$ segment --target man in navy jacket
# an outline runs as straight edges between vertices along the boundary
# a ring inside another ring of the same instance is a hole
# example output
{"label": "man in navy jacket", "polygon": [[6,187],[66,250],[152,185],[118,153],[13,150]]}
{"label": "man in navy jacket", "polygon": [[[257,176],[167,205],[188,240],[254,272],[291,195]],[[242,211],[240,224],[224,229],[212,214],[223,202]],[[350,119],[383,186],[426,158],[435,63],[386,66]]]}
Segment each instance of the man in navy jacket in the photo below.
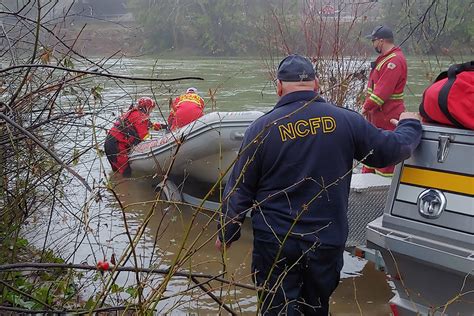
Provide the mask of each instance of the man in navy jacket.
{"label": "man in navy jacket", "polygon": [[246,132],[238,158],[225,189],[221,220],[218,226],[219,232],[216,247],[221,250],[240,238],[240,228],[247,212],[251,211],[254,240],[252,267],[256,283],[261,289],[259,293],[259,311],[265,315],[276,315],[280,313],[291,315],[327,315],[329,298],[338,285],[340,271],[343,265],[343,252],[348,233],[347,211],[353,158],[376,168],[395,164],[409,157],[420,141],[422,127],[415,113],[403,113],[395,131],[386,131],[375,128],[356,112],[327,103],[317,93],[318,83],[311,61],[299,55],[290,55],[281,61],[277,73],[277,93],[281,97],[274,109],[257,119]]}

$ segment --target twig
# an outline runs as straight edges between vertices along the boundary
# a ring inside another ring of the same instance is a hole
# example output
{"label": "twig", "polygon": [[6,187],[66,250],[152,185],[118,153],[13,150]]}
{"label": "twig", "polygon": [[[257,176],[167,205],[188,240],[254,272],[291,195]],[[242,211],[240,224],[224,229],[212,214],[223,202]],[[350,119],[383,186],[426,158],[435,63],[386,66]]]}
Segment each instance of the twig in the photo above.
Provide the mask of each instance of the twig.
{"label": "twig", "polygon": [[6,31],[5,30],[3,22],[0,22],[0,25],[2,29],[3,34],[6,39],[9,46],[9,52],[10,52],[13,63],[15,64],[17,63],[14,52],[12,48],[11,42],[9,37]]}
{"label": "twig", "polygon": [[[67,269],[90,270],[99,270],[96,266],[81,264],[53,263],[15,263],[13,264],[0,265],[0,271],[22,270],[37,269]],[[213,275],[205,274],[201,274],[189,272],[175,271],[174,275],[176,276],[188,278],[191,276],[198,278],[204,278],[211,279],[239,287],[251,290],[256,290],[256,287],[246,284],[231,281],[218,277],[217,278]],[[162,274],[169,274],[169,269],[142,268],[127,266],[117,266],[113,268],[115,271],[130,272],[136,272]]]}
{"label": "twig", "polygon": [[352,279],[354,291],[354,300],[358,309],[360,315],[363,315],[363,313],[360,305],[359,302],[357,295],[357,287],[355,282],[356,278],[354,276]]}
{"label": "twig", "polygon": [[[125,208],[117,195],[115,191],[111,190],[116,200],[119,204],[122,214],[124,225],[126,232],[127,237],[129,241],[130,245],[131,252],[133,256],[134,264],[135,262],[135,267],[138,267],[138,261],[134,242],[133,241],[130,232],[128,222],[126,217]],[[138,295],[140,312],[143,313],[143,307],[142,303],[143,295],[143,286],[140,280],[139,272],[137,271],[136,270],[135,274],[138,290]]]}
{"label": "twig", "polygon": [[429,12],[438,0],[433,0],[426,10],[425,11],[423,15],[415,27],[414,26],[406,37],[399,45],[400,46],[401,46],[411,37],[418,27],[420,27],[424,22]]}
{"label": "twig", "polygon": [[0,69],[0,73],[8,72],[12,70],[24,68],[45,68],[61,70],[76,73],[88,74],[93,75],[111,78],[124,79],[136,81],[166,82],[171,82],[185,80],[205,80],[201,77],[197,77],[191,76],[172,78],[163,79],[161,78],[139,77],[126,76],[122,75],[117,75],[95,71],[80,70],[76,69],[59,66],[52,65],[34,64],[24,64],[20,65],[16,65],[2,69]]}
{"label": "twig", "polygon": [[210,297],[217,303],[221,306],[232,315],[236,315],[238,314],[220,300],[218,297],[213,294],[211,290],[207,288],[202,284],[200,284],[198,280],[195,277],[191,276],[191,280],[197,285]]}
{"label": "twig", "polygon": [[[38,47],[40,34],[41,18],[41,9],[40,0],[37,0],[38,4],[37,14],[36,29],[35,36],[35,40],[33,48],[33,51],[31,59],[31,63],[33,63],[36,58],[36,55]],[[30,70],[29,68],[26,73],[23,77],[22,81],[14,93],[9,102],[9,106],[12,107],[12,104],[13,106],[15,100],[21,91],[26,82],[27,82]]]}
{"label": "twig", "polygon": [[[80,310],[68,309],[60,310],[52,310],[54,309],[46,310],[33,310],[14,307],[0,306],[0,310],[15,312],[19,313],[32,314],[57,314],[61,315],[62,314],[67,313],[82,314],[87,313],[90,311]],[[94,312],[107,312],[123,310],[128,309],[136,310],[138,308],[133,305],[131,306],[119,306],[107,307],[99,308],[92,311]]]}
{"label": "twig", "polygon": [[2,284],[13,291],[18,293],[34,301],[47,308],[51,310],[53,309],[51,306],[40,300],[34,297],[29,294],[17,289],[6,282],[2,280],[0,280],[1,285]]}
{"label": "twig", "polygon": [[18,129],[30,139],[33,141],[45,151],[57,162],[64,168],[67,170],[83,184],[90,193],[92,190],[88,183],[75,171],[67,165],[54,153],[48,148],[44,145],[34,135],[24,128],[12,120],[7,116],[0,112],[0,117],[8,123]]}

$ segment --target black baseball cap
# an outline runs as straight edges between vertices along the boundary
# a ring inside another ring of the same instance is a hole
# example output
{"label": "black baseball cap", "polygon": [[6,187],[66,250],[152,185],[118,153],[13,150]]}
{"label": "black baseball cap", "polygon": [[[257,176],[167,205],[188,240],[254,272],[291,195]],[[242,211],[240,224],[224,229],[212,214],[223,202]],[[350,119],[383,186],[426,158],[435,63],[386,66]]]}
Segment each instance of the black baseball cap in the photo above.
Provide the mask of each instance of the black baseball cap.
{"label": "black baseball cap", "polygon": [[371,34],[370,34],[365,37],[372,40],[383,39],[392,39],[394,38],[392,30],[388,27],[384,25],[380,25],[376,27],[375,27]]}
{"label": "black baseball cap", "polygon": [[309,59],[300,55],[296,54],[292,54],[284,58],[280,63],[278,67],[277,74],[277,79],[287,82],[312,81],[315,80],[316,76],[315,71],[312,64]]}

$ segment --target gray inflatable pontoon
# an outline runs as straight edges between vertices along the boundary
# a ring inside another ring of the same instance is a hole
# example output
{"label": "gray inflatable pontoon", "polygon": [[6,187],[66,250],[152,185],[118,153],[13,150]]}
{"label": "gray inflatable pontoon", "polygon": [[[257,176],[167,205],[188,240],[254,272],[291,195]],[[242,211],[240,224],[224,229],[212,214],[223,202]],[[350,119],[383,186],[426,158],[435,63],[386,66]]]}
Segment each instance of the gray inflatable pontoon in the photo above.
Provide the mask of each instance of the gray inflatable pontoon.
{"label": "gray inflatable pontoon", "polygon": [[[144,141],[133,148],[129,155],[130,166],[134,175],[143,175],[160,176],[166,174],[171,165],[170,175],[182,177],[188,175],[200,181],[208,183],[214,183],[220,179],[222,174],[233,164],[239,149],[246,129],[252,122],[264,113],[257,111],[244,111],[240,112],[212,112],[178,130],[166,133],[160,132],[152,134],[152,139]],[[228,177],[228,173],[221,178],[225,182]]]}

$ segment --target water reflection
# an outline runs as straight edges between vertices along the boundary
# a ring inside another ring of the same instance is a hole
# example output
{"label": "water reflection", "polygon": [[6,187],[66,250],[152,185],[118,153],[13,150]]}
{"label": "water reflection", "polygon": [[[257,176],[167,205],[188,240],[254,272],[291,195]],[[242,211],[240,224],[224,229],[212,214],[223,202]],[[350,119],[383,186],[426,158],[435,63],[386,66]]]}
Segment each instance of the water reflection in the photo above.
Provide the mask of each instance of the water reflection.
{"label": "water reflection", "polygon": [[[221,256],[214,248],[216,225],[213,212],[205,211],[196,213],[196,209],[182,204],[159,203],[153,210],[152,206],[158,196],[153,187],[153,181],[143,180],[116,181],[115,190],[126,210],[127,218],[132,219],[134,227],[140,224],[152,212],[145,235],[147,252],[143,257],[148,263],[157,266],[167,267],[174,261],[189,225],[193,221],[189,236],[185,245],[185,250],[194,253],[182,266],[183,270],[193,271],[193,273],[216,274],[222,273],[223,267]],[[250,269],[252,234],[249,225],[244,225],[242,240],[232,246],[226,261],[226,267],[229,274],[235,282],[251,284]],[[250,312],[256,310],[256,299],[253,291],[224,286],[223,295],[227,304],[238,307],[242,312],[246,311]],[[200,311],[217,311],[217,306],[215,302],[198,290],[192,292],[190,296],[198,295],[199,301],[191,300],[177,310]],[[192,286],[187,279],[172,280],[168,289],[172,292],[183,290],[188,286]],[[170,303],[159,304],[159,309],[165,310],[170,307]],[[212,287],[218,288],[222,286],[219,282],[213,282]],[[186,296],[185,301],[191,299]],[[217,296],[221,291],[216,291]]]}
{"label": "water reflection", "polygon": [[[362,315],[386,315],[389,311],[387,302],[392,295],[383,272],[376,271],[372,264],[345,253],[345,263],[342,273],[342,280],[340,286],[333,295],[331,309],[333,315],[352,315],[358,313],[359,307],[363,311]],[[195,213],[196,209],[186,205],[177,204],[159,203],[150,219],[145,238],[148,242],[143,246],[146,250],[142,258],[148,262],[143,265],[152,264],[167,267],[172,263],[184,238],[184,234]],[[192,256],[181,268],[191,270],[195,273],[211,274],[215,275],[223,271],[222,259],[214,247],[216,223],[213,219],[214,213],[207,211],[202,211],[196,216],[185,249],[195,251]],[[153,187],[154,182],[147,179],[121,181],[117,176],[115,190],[126,209],[127,218],[131,220],[135,226],[142,222],[147,216],[151,210],[151,206],[158,196]],[[243,224],[241,239],[230,247],[226,261],[228,277],[239,283],[251,284],[250,269],[252,245],[252,232],[249,220]],[[217,312],[217,304],[210,298],[204,295],[201,290],[191,291],[184,299],[164,302],[158,306],[161,311],[168,310],[174,303],[179,305],[173,308],[176,313],[183,312],[208,313],[212,314]],[[213,282],[212,286],[217,289],[223,288],[222,293],[218,289],[214,292],[217,296],[221,293],[225,302],[243,314],[254,314],[256,310],[256,299],[254,291],[245,289],[239,289]],[[176,279],[171,282],[168,288],[170,293],[182,290],[193,285],[186,279]],[[190,246],[193,241],[197,241],[193,247]]]}
{"label": "water reflection", "polygon": [[[376,270],[373,263],[366,263],[360,272],[360,277],[350,277],[342,279],[331,300],[331,315],[390,315],[390,310],[388,301],[393,295],[392,291],[387,282],[384,273]],[[347,271],[348,262],[353,262],[359,260],[346,254],[345,258],[345,264],[343,270]]]}

